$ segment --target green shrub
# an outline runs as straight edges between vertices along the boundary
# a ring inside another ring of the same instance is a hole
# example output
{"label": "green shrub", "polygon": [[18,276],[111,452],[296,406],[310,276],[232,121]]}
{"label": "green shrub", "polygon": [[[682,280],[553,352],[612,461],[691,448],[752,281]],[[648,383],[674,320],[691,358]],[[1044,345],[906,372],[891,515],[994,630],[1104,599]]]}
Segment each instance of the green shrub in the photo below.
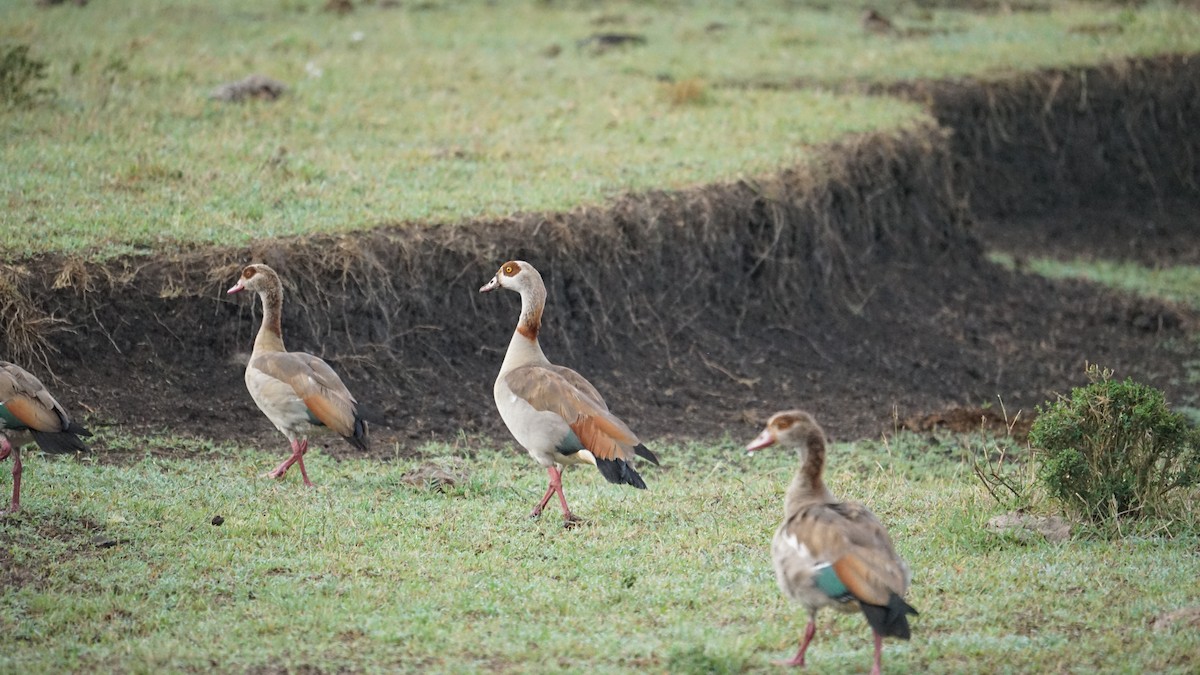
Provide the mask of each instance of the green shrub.
{"label": "green shrub", "polygon": [[29,104],[38,97],[49,92],[47,88],[39,86],[39,82],[46,78],[47,63],[30,56],[28,45],[18,45],[0,47],[0,106],[17,106]]}
{"label": "green shrub", "polygon": [[1087,371],[1092,384],[1073,390],[1070,399],[1062,398],[1044,410],[1039,407],[1039,415],[1030,432],[1030,442],[1040,461],[1038,477],[1050,496],[1093,523],[1114,523],[1119,518],[1139,518],[1166,515],[1170,493],[1200,483],[1200,433],[1189,425],[1185,417],[1168,409],[1162,391],[1126,379],[1123,383],[1111,379],[1111,372],[1092,366]]}

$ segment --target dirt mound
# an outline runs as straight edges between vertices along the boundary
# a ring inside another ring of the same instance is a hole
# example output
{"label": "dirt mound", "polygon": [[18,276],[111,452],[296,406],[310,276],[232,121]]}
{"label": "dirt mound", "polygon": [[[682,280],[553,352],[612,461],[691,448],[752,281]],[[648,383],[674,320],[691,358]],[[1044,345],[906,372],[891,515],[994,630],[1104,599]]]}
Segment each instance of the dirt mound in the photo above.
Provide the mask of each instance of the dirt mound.
{"label": "dirt mound", "polygon": [[1003,411],[992,408],[962,408],[956,407],[932,413],[910,417],[901,424],[901,428],[911,431],[926,432],[942,430],[957,433],[972,433],[983,432],[999,436],[1010,436],[1021,441],[1027,437],[1035,416],[1032,411],[1026,411],[1021,415],[1010,418]]}
{"label": "dirt mound", "polygon": [[[284,332],[289,348],[310,351],[330,360],[370,411],[375,451],[383,457],[462,430],[506,437],[491,401],[491,384],[517,317],[516,296],[479,296],[477,289],[506,259],[527,259],[543,272],[550,296],[541,339],[549,357],[582,371],[644,438],[750,436],[769,413],[784,407],[807,406],[841,439],[893,431],[897,420],[933,410],[1003,402],[1012,414],[1082,381],[1085,361],[1170,389],[1191,341],[1163,339],[1186,334],[1191,318],[1176,308],[1004,270],[987,262],[968,203],[985,215],[1041,213],[1106,191],[1102,182],[1140,185],[1116,191],[1123,205],[1160,204],[1159,196],[1194,200],[1184,156],[1127,165],[1124,171],[1065,171],[1100,129],[1115,134],[1099,149],[1119,157],[1122,148],[1196,147],[1188,128],[1162,122],[1196,104],[1195,66],[1154,59],[1092,74],[1085,105],[1046,106],[1047,73],[1030,76],[1029,92],[1010,82],[994,90],[1012,93],[1003,106],[967,85],[945,83],[921,89],[946,127],[854,138],[827,149],[823,161],[756,181],[622,197],[605,207],[438,227],[392,226],[349,236],[322,236],[95,264],[52,258],[32,260],[5,278],[11,295],[39,311],[29,344],[52,356],[60,397],[86,412],[89,424],[284,444],[250,402],[241,373],[257,326],[257,307],[224,294],[243,263],[262,260],[279,271],[285,282]],[[1165,86],[1152,104],[1126,102],[1133,70]],[[1147,133],[1126,123],[1149,110],[1159,122]],[[1178,317],[1172,323],[1139,321],[1146,315]],[[988,134],[1004,123],[1006,144]],[[1026,178],[1059,180],[1053,189]],[[3,348],[20,348],[6,331]]]}

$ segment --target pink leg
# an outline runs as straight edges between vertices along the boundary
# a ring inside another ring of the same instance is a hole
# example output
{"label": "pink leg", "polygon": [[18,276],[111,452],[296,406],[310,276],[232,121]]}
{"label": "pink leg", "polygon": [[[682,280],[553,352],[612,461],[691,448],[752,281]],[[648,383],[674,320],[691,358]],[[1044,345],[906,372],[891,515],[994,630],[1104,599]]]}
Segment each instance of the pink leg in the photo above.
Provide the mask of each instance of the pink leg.
{"label": "pink leg", "polygon": [[883,636],[879,632],[874,632],[874,658],[873,667],[871,671],[871,675],[881,675],[881,657],[883,640]]}
{"label": "pink leg", "polygon": [[532,512],[530,517],[535,518],[539,516],[547,504],[550,498],[555,493],[552,484],[555,478],[555,471],[554,467],[547,467],[550,477],[551,485],[548,486],[543,496]]}
{"label": "pink leg", "polygon": [[302,458],[308,447],[308,443],[307,439],[291,442],[293,454],[273,470],[267,474],[268,477],[278,479],[283,477],[291,466],[299,462],[301,469],[302,476],[306,485],[312,487],[313,485],[308,479],[303,464]]}
{"label": "pink leg", "polygon": [[568,505],[562,488],[561,475],[561,470],[556,469],[552,477],[550,487],[558,496],[563,514],[564,522],[564,527],[569,528],[573,527],[577,523],[583,522],[582,519],[573,514]]}
{"label": "pink leg", "polygon": [[300,451],[299,456],[296,460],[300,470],[304,484],[308,487],[315,487],[308,477],[306,471],[303,461],[303,455],[307,452],[308,446],[308,442],[306,438],[300,442]]}
{"label": "pink leg", "polygon": [[815,634],[815,616],[810,618],[798,651],[792,659],[784,661],[774,661],[778,665],[793,667],[798,666],[803,667],[805,664],[805,654],[807,649]]}
{"label": "pink leg", "polygon": [[561,471],[554,464],[546,468],[549,476],[549,485],[543,496],[533,511],[530,517],[538,517],[548,503],[553,493],[558,495],[563,513],[566,528],[583,521],[573,514],[568,507],[562,488],[561,477]]}
{"label": "pink leg", "polygon": [[13,488],[10,512],[14,513],[20,510],[20,505],[19,501],[20,491],[21,475],[23,471],[19,448],[12,450],[13,464],[12,472],[13,480]]}

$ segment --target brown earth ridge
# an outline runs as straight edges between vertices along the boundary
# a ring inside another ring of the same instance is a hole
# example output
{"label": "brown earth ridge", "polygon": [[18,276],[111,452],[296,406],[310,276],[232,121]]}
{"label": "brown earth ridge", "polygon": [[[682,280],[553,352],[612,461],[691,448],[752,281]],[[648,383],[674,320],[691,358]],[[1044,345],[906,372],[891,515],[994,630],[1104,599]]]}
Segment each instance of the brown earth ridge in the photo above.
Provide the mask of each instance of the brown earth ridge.
{"label": "brown earth ridge", "polygon": [[[768,414],[783,407],[809,408],[838,441],[890,433],[910,418],[935,425],[941,412],[1002,406],[1010,417],[1086,381],[1084,363],[1097,363],[1164,389],[1172,403],[1194,405],[1183,367],[1200,357],[1190,311],[1076,282],[1058,282],[996,266],[984,257],[986,245],[1025,255],[1120,257],[1160,265],[1196,261],[1200,170],[1200,58],[1180,54],[1018,75],[997,81],[936,81],[889,86],[874,93],[907,97],[925,104],[937,123],[911,130],[853,137],[823,149],[821,160],[753,180],[625,196],[603,206],[447,225],[397,224],[348,235],[261,241],[249,247],[203,248],[95,263],[53,256],[21,261],[0,273],[0,350],[44,376],[52,365],[54,388],[93,428],[235,440],[274,449],[283,441],[254,407],[242,383],[243,364],[258,326],[258,306],[224,293],[246,262],[267,262],[286,280],[284,331],[289,349],[310,351],[330,361],[370,412],[374,454],[389,458],[462,432],[508,440],[491,399],[491,386],[518,314],[515,294],[480,296],[477,290],[506,259],[527,259],[541,270],[550,293],[541,340],[551,359],[582,371],[645,440],[750,438]],[[322,444],[335,456],[355,452],[340,442]]]}

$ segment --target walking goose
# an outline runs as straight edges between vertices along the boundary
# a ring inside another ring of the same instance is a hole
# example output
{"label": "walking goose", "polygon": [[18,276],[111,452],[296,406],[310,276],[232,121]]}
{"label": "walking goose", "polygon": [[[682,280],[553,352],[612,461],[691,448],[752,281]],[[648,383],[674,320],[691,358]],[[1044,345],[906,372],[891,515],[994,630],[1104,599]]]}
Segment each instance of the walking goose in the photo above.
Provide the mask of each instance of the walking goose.
{"label": "walking goose", "polygon": [[19,448],[34,440],[45,452],[64,453],[89,450],[79,436],[89,437],[93,434],[70,419],[63,408],[38,379],[17,365],[0,360],[0,461],[12,455],[13,463],[12,473],[13,483],[10,511],[15,512],[20,509],[20,487],[23,468]]}
{"label": "walking goose", "polygon": [[810,617],[796,656],[780,665],[803,666],[805,654],[815,632],[816,611],[828,605],[846,613],[861,610],[874,633],[873,675],[880,674],[882,642],[886,635],[908,640],[911,634],[906,614],[918,614],[903,598],[911,578],[909,569],[896,553],[887,531],[863,504],[838,501],[824,485],[822,475],[826,453],[826,436],[810,414],[797,410],[774,414],[761,434],[746,447],[751,452],[776,444],[797,449],[800,466],[785,495],[784,520],[773,537],[772,554],[778,584],[785,596],[806,606]]}
{"label": "walking goose", "polygon": [[305,486],[313,486],[307,475],[303,460],[308,448],[308,435],[314,428],[327,427],[340,435],[356,448],[366,450],[367,423],[362,417],[356,400],[330,366],[320,358],[303,352],[287,352],[283,343],[281,325],[283,286],[276,272],[265,264],[253,264],[245,267],[237,283],[226,292],[231,294],[247,290],[256,291],[263,302],[263,318],[245,374],[246,386],[259,409],[289,439],[292,455],[266,476],[281,479],[293,464],[298,464]]}
{"label": "walking goose", "polygon": [[568,368],[551,364],[542,351],[538,339],[546,296],[545,286],[538,271],[529,263],[515,260],[503,264],[493,278],[479,290],[485,293],[502,287],[521,295],[521,314],[494,385],[494,398],[502,419],[516,440],[549,474],[549,486],[530,516],[538,517],[553,495],[558,495],[566,527],[580,521],[568,507],[561,485],[562,467],[577,464],[593,464],[609,482],[645,489],[646,485],[631,463],[636,454],[658,465],[656,456],[644,446],[624,422],[611,413],[598,391],[578,373]]}

